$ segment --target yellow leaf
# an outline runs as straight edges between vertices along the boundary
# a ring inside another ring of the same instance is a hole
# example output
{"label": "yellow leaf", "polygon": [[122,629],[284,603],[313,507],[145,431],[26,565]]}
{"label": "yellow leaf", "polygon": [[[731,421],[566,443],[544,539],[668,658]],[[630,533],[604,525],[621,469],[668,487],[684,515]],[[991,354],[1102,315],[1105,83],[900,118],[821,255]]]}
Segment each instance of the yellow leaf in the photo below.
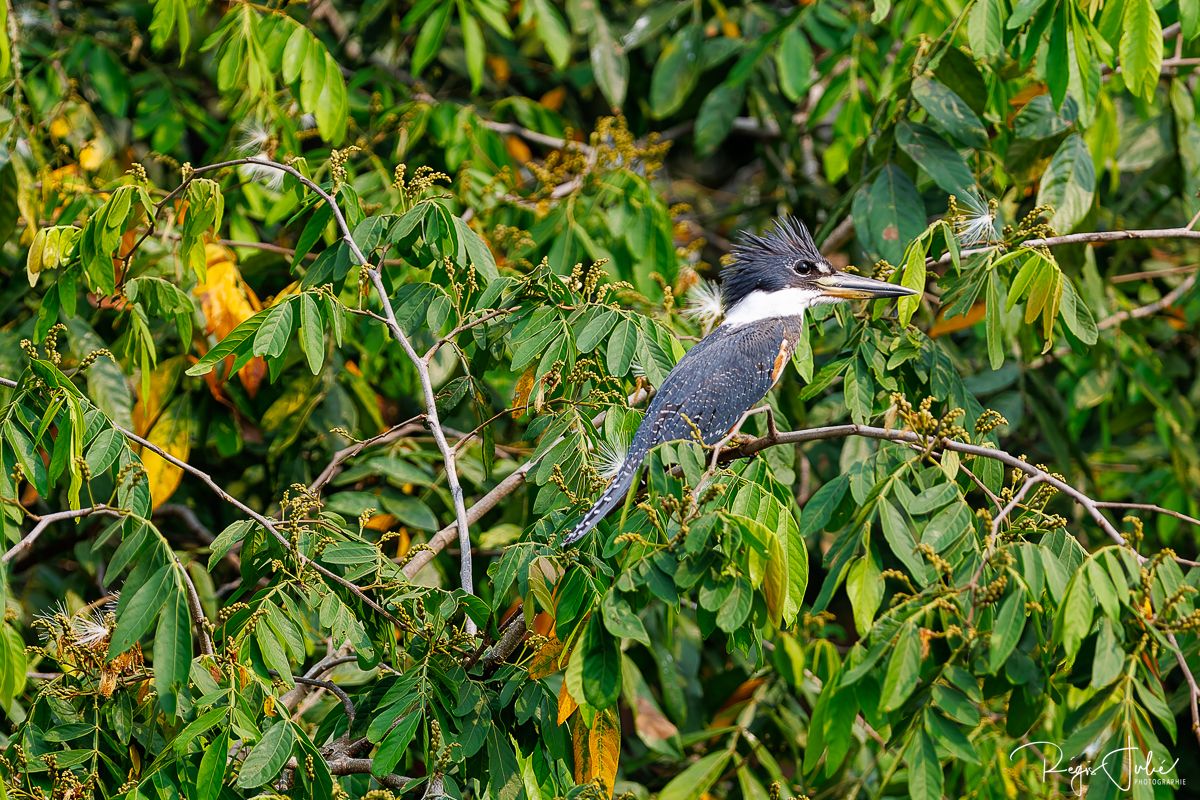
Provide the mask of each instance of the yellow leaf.
{"label": "yellow leaf", "polygon": [[[163,410],[146,438],[164,451],[182,461],[186,461],[190,452],[190,426],[191,422],[190,407],[186,396],[182,396],[170,404]],[[183,470],[148,449],[142,449],[141,458],[145,471],[153,507],[157,508],[169,499],[177,488],[182,478]]]}
{"label": "yellow leaf", "polygon": [[561,686],[558,701],[558,707],[557,724],[560,726],[566,722],[579,706],[570,693],[565,680],[564,680]]}
{"label": "yellow leaf", "polygon": [[[219,340],[228,335],[237,325],[257,312],[262,306],[254,292],[242,279],[232,251],[220,245],[210,243],[205,245],[207,268],[207,280],[195,286],[194,293],[199,300],[206,322],[205,330]],[[266,365],[260,357],[255,357],[239,371],[239,377],[248,394],[254,397],[266,373]]]}
{"label": "yellow leaf", "polygon": [[573,732],[573,743],[576,784],[581,785],[599,779],[603,784],[607,793],[611,794],[616,778],[620,752],[620,718],[617,708],[613,706],[596,713],[592,727],[587,729],[579,719]]}
{"label": "yellow leaf", "polygon": [[560,658],[563,648],[563,643],[556,637],[553,636],[534,654],[529,664],[529,677],[536,680],[557,672],[560,668]]}
{"label": "yellow leaf", "polygon": [[512,406],[512,415],[514,419],[520,418],[525,412],[535,381],[535,367],[531,364],[520,377],[515,387]]}
{"label": "yellow leaf", "polygon": [[163,409],[173,396],[174,391],[185,364],[184,356],[177,356],[160,363],[152,373],[148,385],[148,392],[139,395],[131,416],[135,432],[142,436],[146,436],[158,420]]}
{"label": "yellow leaf", "polygon": [[80,151],[78,160],[81,168],[90,172],[98,170],[104,162],[104,154],[101,148],[93,144],[89,144]]}
{"label": "yellow leaf", "polygon": [[564,87],[558,86],[545,93],[539,100],[539,104],[548,109],[554,111],[561,111],[566,97],[566,91]]}
{"label": "yellow leaf", "polygon": [[[190,405],[186,396],[180,397],[172,402],[175,388],[185,364],[185,357],[179,356],[162,362],[151,374],[148,384],[148,390],[140,394],[131,414],[135,432],[177,458],[186,461],[190,451]],[[153,505],[156,509],[169,498],[177,488],[182,478],[182,470],[151,451],[143,448],[140,455],[145,471]]]}
{"label": "yellow leaf", "polygon": [[509,136],[505,138],[505,145],[508,155],[515,161],[520,164],[525,164],[531,161],[533,157],[532,152],[522,139],[516,136]]}

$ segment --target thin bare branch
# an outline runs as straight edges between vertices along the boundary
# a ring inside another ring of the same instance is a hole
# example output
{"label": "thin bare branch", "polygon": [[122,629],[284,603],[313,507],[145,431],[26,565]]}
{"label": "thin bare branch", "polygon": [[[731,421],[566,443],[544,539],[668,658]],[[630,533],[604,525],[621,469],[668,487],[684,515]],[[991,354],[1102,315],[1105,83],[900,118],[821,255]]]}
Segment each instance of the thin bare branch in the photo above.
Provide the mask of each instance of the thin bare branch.
{"label": "thin bare branch", "polygon": [[30,550],[35,542],[50,525],[59,521],[84,517],[96,514],[119,517],[126,516],[127,512],[105,505],[96,505],[88,507],[61,511],[34,517],[37,521],[33,528],[23,537],[0,557],[0,563],[6,564],[23,555]]}
{"label": "thin bare branch", "polygon": [[213,655],[215,651],[214,644],[209,631],[209,624],[195,585],[190,575],[178,557],[176,557],[175,562],[184,583],[186,597],[190,615],[200,641],[200,650],[203,655]]}
{"label": "thin bare branch", "polygon": [[1196,284],[1197,274],[1193,273],[1172,290],[1164,295],[1156,301],[1131,309],[1117,312],[1101,320],[1097,324],[1098,330],[1104,330],[1115,326],[1130,319],[1139,319],[1151,316],[1174,304]]}
{"label": "thin bare branch", "polygon": [[377,435],[350,445],[337,451],[331,460],[309,487],[309,491],[316,494],[339,472],[343,463],[356,456],[368,447],[390,443],[424,430],[424,426],[418,422],[423,416],[417,416],[396,425]]}

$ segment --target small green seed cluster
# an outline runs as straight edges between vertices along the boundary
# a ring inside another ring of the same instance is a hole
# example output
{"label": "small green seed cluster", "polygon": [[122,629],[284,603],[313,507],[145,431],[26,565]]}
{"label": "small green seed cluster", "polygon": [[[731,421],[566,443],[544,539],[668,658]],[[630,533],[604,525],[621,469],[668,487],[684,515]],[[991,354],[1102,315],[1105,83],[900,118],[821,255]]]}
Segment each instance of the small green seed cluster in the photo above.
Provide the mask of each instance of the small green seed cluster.
{"label": "small green seed cluster", "polygon": [[997,428],[1003,425],[1009,425],[1008,420],[999,412],[992,409],[985,409],[975,423],[974,430],[976,437],[983,437]]}
{"label": "small green seed cluster", "polygon": [[953,568],[951,564],[943,558],[928,544],[924,543],[920,543],[915,548],[915,552],[919,553],[942,577],[949,578],[953,573]]}
{"label": "small green seed cluster", "polygon": [[984,606],[993,604],[999,600],[1003,595],[1008,583],[1008,576],[1006,572],[1002,572],[999,576],[985,586],[976,596],[976,601],[979,605]]}
{"label": "small green seed cluster", "polygon": [[958,422],[966,415],[963,408],[951,408],[941,418],[932,414],[931,409],[934,397],[925,397],[915,410],[911,404],[900,392],[894,392],[890,397],[898,415],[907,428],[920,435],[929,437],[934,441],[945,439],[953,439],[968,440],[967,432]]}
{"label": "small green seed cluster", "polygon": [[78,368],[79,372],[88,369],[101,357],[107,358],[115,363],[116,359],[112,352],[105,348],[100,348],[92,351],[85,355],[83,359],[79,362]]}

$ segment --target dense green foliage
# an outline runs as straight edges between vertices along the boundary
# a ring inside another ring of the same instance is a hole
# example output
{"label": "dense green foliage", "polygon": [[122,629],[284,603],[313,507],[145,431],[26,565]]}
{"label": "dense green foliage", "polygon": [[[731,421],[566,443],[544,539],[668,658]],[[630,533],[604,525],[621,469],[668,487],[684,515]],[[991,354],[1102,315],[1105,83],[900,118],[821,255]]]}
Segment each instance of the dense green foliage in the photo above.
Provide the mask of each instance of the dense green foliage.
{"label": "dense green foliage", "polygon": [[[1189,229],[1200,209],[1200,4],[1190,0],[827,0],[810,3],[552,0],[387,3],[21,2],[0,6],[0,336],[0,707],[0,768],[7,798],[360,797],[378,788],[397,796],[510,797],[889,797],[1170,796],[1199,782],[1193,668],[1199,667],[1195,556],[1200,508],[1198,235]],[[821,307],[770,403],[778,438],[758,414],[730,460],[683,443],[653,453],[640,492],[572,551],[556,543],[606,483],[602,473],[636,428],[645,395],[712,323],[713,280],[734,236],[787,212],[808,221],[831,259],[924,291],[900,302]]]}

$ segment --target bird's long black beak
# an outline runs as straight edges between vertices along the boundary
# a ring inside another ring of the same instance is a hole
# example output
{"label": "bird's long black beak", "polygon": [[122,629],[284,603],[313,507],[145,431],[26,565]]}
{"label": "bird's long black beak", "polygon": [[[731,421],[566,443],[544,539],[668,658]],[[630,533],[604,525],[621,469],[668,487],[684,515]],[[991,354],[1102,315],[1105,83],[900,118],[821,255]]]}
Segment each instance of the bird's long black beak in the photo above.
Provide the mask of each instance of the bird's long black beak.
{"label": "bird's long black beak", "polygon": [[824,295],[840,299],[874,299],[907,296],[917,294],[915,290],[878,280],[847,273],[838,273],[820,278],[814,282],[821,288]]}

